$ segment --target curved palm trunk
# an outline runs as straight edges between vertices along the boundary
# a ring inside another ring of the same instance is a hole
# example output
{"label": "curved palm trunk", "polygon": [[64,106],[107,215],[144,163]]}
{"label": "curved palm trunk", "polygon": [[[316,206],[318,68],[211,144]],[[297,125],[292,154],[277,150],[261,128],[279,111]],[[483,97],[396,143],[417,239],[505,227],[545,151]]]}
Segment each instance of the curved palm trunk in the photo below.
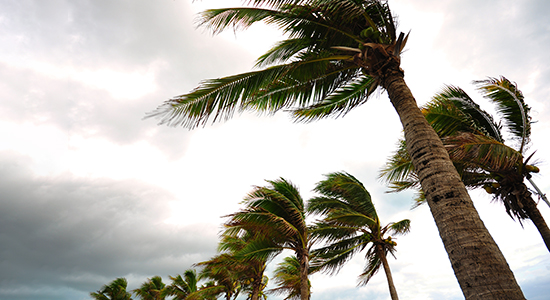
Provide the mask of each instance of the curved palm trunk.
{"label": "curved palm trunk", "polygon": [[441,238],[448,255],[456,277],[466,299],[525,299],[523,294],[503,255],[481,220],[469,196],[440,139],[421,113],[413,96],[404,80],[402,71],[397,71],[399,67],[393,67],[394,71],[386,72],[383,82],[383,87],[387,90],[389,97],[403,124],[407,148],[419,178]]}
{"label": "curved palm trunk", "polygon": [[537,203],[532,199],[531,195],[527,195],[526,197],[523,197],[523,201],[524,209],[525,213],[527,214],[529,218],[534,224],[538,230],[548,250],[550,251],[550,230],[548,226],[537,207]]}
{"label": "curved palm trunk", "polygon": [[376,245],[376,249],[380,258],[382,262],[388,283],[390,294],[392,300],[398,300],[398,297],[397,292],[395,288],[392,276],[387,259],[386,255],[383,250],[381,245]]}

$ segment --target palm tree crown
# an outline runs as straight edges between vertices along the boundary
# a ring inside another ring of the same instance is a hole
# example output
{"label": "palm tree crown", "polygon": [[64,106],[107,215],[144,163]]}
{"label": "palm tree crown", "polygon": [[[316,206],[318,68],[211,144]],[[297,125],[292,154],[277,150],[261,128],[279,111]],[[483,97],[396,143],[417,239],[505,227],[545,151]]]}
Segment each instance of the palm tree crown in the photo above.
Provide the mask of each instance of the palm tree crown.
{"label": "palm tree crown", "polygon": [[246,258],[267,260],[279,254],[285,249],[294,251],[300,264],[300,279],[301,284],[300,295],[302,300],[309,300],[309,286],[307,282],[309,263],[310,240],[308,227],[305,221],[305,212],[304,202],[296,186],[284,178],[268,181],[269,185],[265,187],[257,187],[244,199],[245,208],[236,213],[229,215],[230,219],[226,222],[226,232],[231,235],[244,230],[253,235],[249,242],[237,254]]}
{"label": "palm tree crown", "polygon": [[162,278],[159,276],[155,276],[150,278],[137,289],[133,290],[134,294],[140,299],[145,300],[162,300],[166,298],[165,289],[165,285],[162,281]]}
{"label": "palm tree crown", "polygon": [[192,128],[205,123],[210,119],[214,121],[231,117],[235,111],[252,110],[272,113],[282,109],[291,109],[298,120],[308,121],[329,116],[339,116],[364,103],[382,82],[385,68],[397,59],[406,42],[406,37],[402,34],[396,39],[395,22],[387,3],[379,1],[343,1],[312,0],[308,1],[252,1],[260,6],[236,8],[211,9],[202,13],[201,25],[208,26],[216,33],[230,27],[242,29],[260,21],[278,26],[288,37],[258,59],[257,66],[264,69],[232,76],[204,81],[193,91],[167,101],[150,115],[160,117],[161,123]]}
{"label": "palm tree crown", "polygon": [[385,270],[392,299],[397,299],[397,295],[386,257],[388,253],[394,255],[396,243],[389,234],[402,234],[408,232],[410,228],[410,223],[408,219],[382,226],[369,193],[360,181],[348,173],[339,172],[328,174],[325,180],[318,183],[315,190],[322,195],[309,200],[308,211],[323,216],[322,220],[316,223],[312,232],[312,236],[327,241],[329,245],[313,251],[313,266],[326,270],[330,273],[336,272],[357,253],[367,249],[366,259],[367,263],[363,272],[359,277],[362,285],[366,284],[382,266]]}
{"label": "palm tree crown", "polygon": [[121,277],[122,278],[117,278],[110,283],[102,287],[99,291],[90,293],[92,298],[98,300],[131,300],[131,293],[126,290],[128,283],[126,279]]}

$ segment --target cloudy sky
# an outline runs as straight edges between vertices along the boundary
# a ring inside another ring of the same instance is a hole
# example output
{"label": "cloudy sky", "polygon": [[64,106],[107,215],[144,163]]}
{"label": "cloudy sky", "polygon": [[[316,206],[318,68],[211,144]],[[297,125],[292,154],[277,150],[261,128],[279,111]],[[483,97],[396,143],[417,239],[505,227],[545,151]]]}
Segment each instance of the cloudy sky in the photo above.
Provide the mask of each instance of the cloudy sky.
{"label": "cloudy sky", "polygon": [[[0,300],[23,299],[90,299],[89,294],[117,277],[127,277],[130,288],[136,288],[149,277],[181,274],[193,264],[210,258],[215,252],[222,216],[236,211],[242,198],[255,185],[264,185],[264,180],[285,177],[298,185],[306,199],[325,173],[344,170],[358,177],[370,191],[383,221],[390,222],[408,218],[412,220],[412,233],[398,239],[397,258],[390,261],[400,299],[463,299],[427,206],[410,211],[412,193],[386,194],[386,187],[377,180],[377,173],[401,134],[401,125],[384,93],[343,118],[325,120],[310,124],[294,124],[286,114],[271,117],[243,114],[227,122],[192,130],[159,126],[154,119],[143,119],[144,115],[169,98],[189,91],[203,79],[220,77],[250,70],[256,58],[280,37],[275,29],[259,25],[246,32],[227,32],[217,36],[194,26],[196,13],[206,8],[239,5],[240,1],[131,0],[0,0]],[[550,191],[549,171],[550,93],[550,2],[543,0],[510,1],[436,0],[407,1],[393,0],[389,3],[399,18],[400,30],[411,34],[402,65],[409,85],[419,104],[424,103],[446,83],[461,86],[488,111],[492,109],[471,86],[471,80],[502,75],[517,83],[532,108],[534,123],[530,153],[535,151],[542,172],[534,178],[543,191]],[[550,257],[533,225],[527,222],[523,228],[508,217],[499,203],[492,203],[485,192],[471,192],[478,211],[500,247],[528,299],[545,299],[550,292]],[[336,277],[312,276],[313,300],[336,299],[390,299],[383,273],[377,275],[366,287],[356,288],[356,279],[364,262],[360,256],[349,263]],[[545,217],[550,219],[550,209],[541,202],[539,208]]]}

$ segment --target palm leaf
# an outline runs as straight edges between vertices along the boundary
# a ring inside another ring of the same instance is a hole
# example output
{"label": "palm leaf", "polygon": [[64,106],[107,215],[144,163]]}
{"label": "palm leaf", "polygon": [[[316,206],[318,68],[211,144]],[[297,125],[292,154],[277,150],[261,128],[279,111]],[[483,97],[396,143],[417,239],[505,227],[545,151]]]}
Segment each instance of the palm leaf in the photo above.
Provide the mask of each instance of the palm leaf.
{"label": "palm leaf", "polygon": [[520,141],[519,153],[523,153],[524,147],[529,141],[531,130],[531,119],[529,115],[530,108],[524,101],[523,95],[516,85],[504,77],[500,77],[500,79],[494,78],[489,78],[485,80],[474,81],[478,86],[479,89],[487,99],[491,100],[497,106],[497,110],[505,121],[506,127],[514,137]]}
{"label": "palm leaf", "polygon": [[452,160],[457,163],[470,164],[491,172],[497,172],[510,169],[521,164],[523,158],[521,153],[489,137],[467,133],[462,133],[458,135],[443,138],[444,144]]}

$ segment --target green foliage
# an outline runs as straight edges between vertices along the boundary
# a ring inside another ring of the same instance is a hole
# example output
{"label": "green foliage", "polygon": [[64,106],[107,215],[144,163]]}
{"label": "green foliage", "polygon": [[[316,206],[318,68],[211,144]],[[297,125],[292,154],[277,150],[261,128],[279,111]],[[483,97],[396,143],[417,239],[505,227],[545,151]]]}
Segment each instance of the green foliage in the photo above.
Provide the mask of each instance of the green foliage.
{"label": "green foliage", "polygon": [[126,289],[128,284],[126,278],[117,278],[108,284],[103,286],[99,291],[90,293],[90,295],[93,299],[100,300],[132,300],[131,295]]}
{"label": "green foliage", "polygon": [[165,290],[165,285],[162,281],[162,278],[159,276],[155,276],[150,278],[137,289],[133,290],[133,292],[139,299],[146,300],[161,300],[165,299],[166,295]]}
{"label": "green foliage", "polygon": [[262,113],[274,113],[281,110],[289,110],[297,121],[311,121],[327,117],[341,117],[354,108],[365,103],[369,96],[379,87],[388,59],[398,60],[407,39],[405,35],[396,36],[394,19],[385,1],[319,0],[299,1],[250,1],[249,7],[214,9],[204,11],[198,24],[211,29],[214,34],[229,28],[236,30],[245,29],[257,22],[263,22],[278,27],[288,37],[277,44],[258,59],[256,66],[264,69],[201,82],[198,87],[189,93],[170,99],[147,116],[160,118],[160,124],[177,125],[192,128],[208,123],[231,118],[235,113],[250,110]]}
{"label": "green foliage", "polygon": [[318,183],[314,189],[322,196],[313,198],[308,202],[308,212],[323,217],[312,228],[312,237],[328,243],[328,245],[312,251],[312,267],[333,274],[339,271],[341,267],[357,253],[367,250],[366,257],[367,262],[363,272],[359,277],[361,285],[366,284],[379,269],[382,264],[381,255],[385,256],[389,253],[394,254],[396,244],[389,235],[404,234],[410,230],[410,220],[404,220],[384,226],[381,225],[370,195],[362,183],[350,174],[343,172],[327,174],[326,179]]}

